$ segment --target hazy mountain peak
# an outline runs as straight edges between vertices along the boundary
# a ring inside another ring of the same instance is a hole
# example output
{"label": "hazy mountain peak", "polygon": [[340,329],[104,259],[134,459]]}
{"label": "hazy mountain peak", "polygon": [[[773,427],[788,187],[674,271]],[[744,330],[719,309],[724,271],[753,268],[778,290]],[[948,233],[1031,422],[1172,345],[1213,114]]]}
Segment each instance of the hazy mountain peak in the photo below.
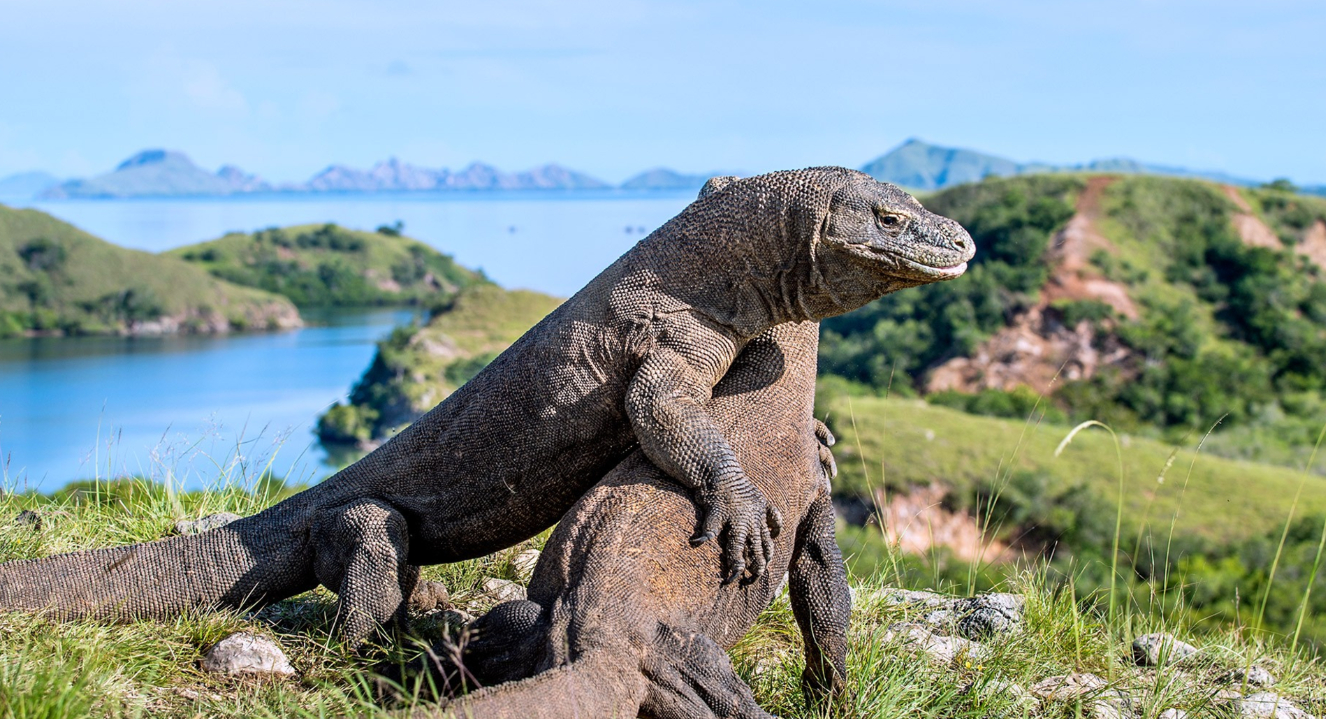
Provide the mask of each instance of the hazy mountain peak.
{"label": "hazy mountain peak", "polygon": [[116,172],[136,167],[164,164],[170,163],[196,167],[192,161],[182,152],[159,149],[148,149],[139,152],[125,160],[116,167]]}

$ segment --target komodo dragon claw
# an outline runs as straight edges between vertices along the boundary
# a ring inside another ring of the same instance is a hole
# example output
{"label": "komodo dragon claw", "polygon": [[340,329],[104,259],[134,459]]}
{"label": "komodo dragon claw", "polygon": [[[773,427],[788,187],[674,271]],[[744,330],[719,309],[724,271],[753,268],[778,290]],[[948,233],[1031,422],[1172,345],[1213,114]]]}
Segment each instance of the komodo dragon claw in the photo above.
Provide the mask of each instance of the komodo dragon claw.
{"label": "komodo dragon claw", "polygon": [[[700,546],[722,534],[726,535],[723,548],[724,564],[730,569],[722,584],[729,584],[742,578],[749,567],[752,580],[762,574],[774,550],[774,541],[782,531],[782,516],[776,508],[770,505],[756,486],[743,475],[722,483],[713,492],[701,491],[697,496],[697,501],[705,515],[700,532],[691,539],[692,546]],[[739,512],[737,508],[746,508],[747,512]]]}

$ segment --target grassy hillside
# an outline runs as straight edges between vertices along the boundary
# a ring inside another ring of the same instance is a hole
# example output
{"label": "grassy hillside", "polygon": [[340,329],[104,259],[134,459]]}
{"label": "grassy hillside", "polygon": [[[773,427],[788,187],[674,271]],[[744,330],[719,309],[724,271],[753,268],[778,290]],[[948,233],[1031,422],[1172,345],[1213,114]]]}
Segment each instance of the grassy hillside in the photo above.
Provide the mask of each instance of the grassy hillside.
{"label": "grassy hillside", "polygon": [[[868,496],[878,489],[897,491],[938,482],[950,487],[953,506],[972,509],[997,491],[1036,491],[1038,501],[1051,502],[1081,487],[1103,503],[1112,535],[1115,503],[1119,495],[1119,457],[1110,434],[1099,430],[1080,432],[1057,458],[1053,452],[1071,429],[1071,425],[977,416],[914,399],[889,399],[835,393],[831,387],[820,393],[818,411],[827,418],[840,442],[835,448],[840,470],[835,492]],[[1168,521],[1179,510],[1175,533],[1215,543],[1232,543],[1280,527],[1301,485],[1299,514],[1326,513],[1326,483],[1289,468],[1229,459],[1193,451],[1202,437],[1196,434],[1179,446],[1123,433],[1120,437],[1124,476],[1123,499],[1126,529],[1135,533],[1142,522]]]}
{"label": "grassy hillside", "polygon": [[261,329],[297,326],[298,313],[288,300],[265,292],[223,282],[178,259],[117,247],[42,212],[0,207],[0,337],[36,332],[73,334],[98,333],[220,332],[236,329]]}
{"label": "grassy hillside", "polygon": [[475,284],[461,291],[451,302],[437,309],[426,326],[400,328],[378,346],[378,351],[369,368],[351,391],[348,405],[335,404],[319,421],[319,436],[325,444],[364,444],[379,440],[426,412],[489,363],[498,354],[560,303],[559,299],[528,290],[505,290],[493,284]]}
{"label": "grassy hillside", "polygon": [[167,254],[194,264],[227,281],[284,295],[300,307],[430,304],[442,301],[462,287],[486,281],[481,274],[457,265],[451,258],[423,243],[400,235],[400,226],[383,226],[376,232],[352,230],[330,224],[265,229],[250,234],[233,233],[211,241],[174,249]]}
{"label": "grassy hillside", "polygon": [[[984,640],[987,656],[959,656],[951,662],[927,661],[886,631],[897,622],[921,622],[924,612],[888,602],[899,575],[889,572],[855,577],[849,653],[849,695],[835,711],[807,708],[801,694],[802,642],[785,594],[763,613],[754,629],[728,653],[764,709],[788,718],[928,716],[946,718],[1090,716],[1090,705],[1051,701],[1032,713],[1004,685],[1009,682],[1027,688],[1049,676],[1091,671],[1134,699],[1136,716],[1155,717],[1170,706],[1188,709],[1192,716],[1228,716],[1216,694],[1243,689],[1222,679],[1232,670],[1255,664],[1270,670],[1279,681],[1274,691],[1319,716],[1326,706],[1326,670],[1291,640],[1236,630],[1194,631],[1182,621],[1130,611],[1114,615],[1069,586],[1054,589],[1035,571],[999,587],[1025,596],[1023,631]],[[371,670],[383,658],[409,658],[442,635],[436,616],[415,616],[414,633],[401,646],[386,640],[353,654],[331,634],[335,595],[320,589],[280,603],[260,613],[192,613],[171,621],[122,624],[57,620],[18,613],[0,614],[0,715],[8,717],[174,717],[395,716],[372,702]],[[158,538],[177,520],[224,510],[249,515],[281,495],[254,495],[224,485],[207,493],[167,494],[159,486],[122,483],[52,499],[34,495],[0,495],[0,517],[31,509],[41,517],[41,528],[10,521],[0,524],[0,561]],[[236,630],[258,633],[279,642],[299,676],[288,679],[229,678],[202,672],[198,661],[209,646]],[[520,581],[510,562],[516,552],[542,543],[538,540],[477,560],[424,569],[425,578],[445,583],[455,607],[477,615],[493,604],[479,589],[487,576]],[[1128,644],[1134,636],[1156,630],[1172,631],[1201,649],[1200,656],[1182,667],[1140,668],[1128,661]],[[902,587],[926,586],[904,580]]]}

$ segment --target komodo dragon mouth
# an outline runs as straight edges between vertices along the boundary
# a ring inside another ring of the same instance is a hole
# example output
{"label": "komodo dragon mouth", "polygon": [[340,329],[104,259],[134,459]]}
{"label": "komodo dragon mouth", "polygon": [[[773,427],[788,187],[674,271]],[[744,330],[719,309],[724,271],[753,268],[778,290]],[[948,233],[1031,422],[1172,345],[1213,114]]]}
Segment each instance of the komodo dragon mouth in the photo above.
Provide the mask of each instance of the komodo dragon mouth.
{"label": "komodo dragon mouth", "polygon": [[897,258],[904,267],[915,272],[917,276],[908,279],[944,280],[953,279],[963,275],[969,263],[963,262],[950,267],[935,267],[904,258]]}

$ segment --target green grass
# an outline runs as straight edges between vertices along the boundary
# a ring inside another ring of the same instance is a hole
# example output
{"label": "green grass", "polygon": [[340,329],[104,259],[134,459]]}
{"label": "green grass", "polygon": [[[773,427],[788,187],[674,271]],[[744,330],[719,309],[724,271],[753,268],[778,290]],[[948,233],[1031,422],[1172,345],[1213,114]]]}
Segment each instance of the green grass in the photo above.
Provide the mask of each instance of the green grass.
{"label": "green grass", "polygon": [[[335,597],[322,589],[290,600],[257,615],[230,613],[184,615],[172,621],[123,624],[54,620],[20,614],[0,614],[0,718],[34,717],[382,716],[367,690],[371,667],[384,658],[412,655],[411,642],[396,650],[386,640],[357,655],[328,635]],[[1051,586],[1035,571],[1011,579],[1002,589],[1020,592],[1028,599],[1024,632],[992,641],[990,658],[939,667],[882,638],[889,624],[914,618],[882,599],[893,578],[883,573],[856,577],[849,665],[851,696],[833,717],[993,717],[1022,716],[1006,695],[983,689],[1003,680],[1028,686],[1045,677],[1076,671],[1091,671],[1142,697],[1144,716],[1153,717],[1169,705],[1201,710],[1223,672],[1255,662],[1271,670],[1280,680],[1277,690],[1318,714],[1326,708],[1326,674],[1317,660],[1285,650],[1283,641],[1230,629],[1194,635],[1162,619],[1127,616],[1111,622],[1067,588]],[[0,497],[0,517],[33,508],[45,518],[37,547],[29,529],[6,524],[0,532],[0,558],[5,560],[159,537],[174,520],[222,510],[248,513],[277,498],[222,486],[206,492],[172,495],[158,488],[120,483],[105,488],[100,502],[86,492],[57,499],[11,494]],[[828,717],[805,706],[800,692],[801,640],[785,595],[764,612],[754,630],[729,652],[739,673],[751,684],[763,708],[784,717]],[[202,651],[230,632],[254,631],[277,639],[300,675],[288,680],[227,679],[205,674],[197,667]],[[1203,649],[1202,660],[1184,669],[1142,670],[1121,660],[1131,636],[1151,630],[1175,631]],[[447,583],[457,604],[477,613],[487,608],[474,589],[487,575],[514,579],[509,560],[518,547],[483,559],[427,569],[427,577]],[[1072,717],[1074,706],[1056,706],[1037,716]],[[425,630],[417,641],[437,639]]]}
{"label": "green grass", "polygon": [[185,331],[226,326],[233,329],[261,329],[297,320],[298,314],[288,300],[268,293],[223,282],[178,259],[122,248],[104,241],[38,210],[18,210],[0,206],[0,338],[33,331],[74,334],[127,332],[134,324],[173,317]]}
{"label": "green grass", "polygon": [[[1111,506],[1117,494],[1118,472],[1114,445],[1107,433],[1082,433],[1056,458],[1053,452],[1072,426],[976,416],[912,399],[893,399],[822,392],[818,408],[840,440],[835,449],[840,470],[835,492],[870,496],[876,488],[902,489],[939,482],[950,487],[958,505],[975,509],[979,495],[1009,481],[1008,477],[1020,473],[1042,474],[1050,486],[1063,488],[1082,485]],[[1176,533],[1225,544],[1281,527],[1297,488],[1303,487],[1298,516],[1326,512],[1326,485],[1314,477],[1305,483],[1302,473],[1289,468],[1195,454],[1194,449],[1201,436],[1195,433],[1179,450],[1165,441],[1121,435],[1125,475],[1125,533],[1135,532],[1143,516],[1153,523],[1178,511]]]}
{"label": "green grass", "polygon": [[220,279],[284,295],[300,306],[432,305],[444,300],[461,288],[486,281],[483,275],[458,265],[448,256],[417,240],[402,236],[397,228],[385,227],[376,232],[354,230],[328,224],[271,228],[250,233],[230,233],[218,239],[171,250],[168,254],[199,266]]}

